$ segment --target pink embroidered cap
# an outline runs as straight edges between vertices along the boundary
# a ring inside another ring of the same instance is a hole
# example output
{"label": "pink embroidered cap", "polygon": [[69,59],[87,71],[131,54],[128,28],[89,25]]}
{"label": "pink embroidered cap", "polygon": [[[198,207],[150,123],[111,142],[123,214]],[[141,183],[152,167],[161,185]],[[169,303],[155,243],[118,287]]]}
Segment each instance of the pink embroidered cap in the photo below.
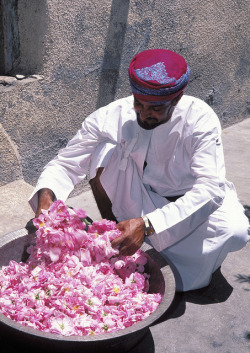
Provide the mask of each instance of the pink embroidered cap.
{"label": "pink embroidered cap", "polygon": [[180,55],[172,51],[165,49],[150,49],[137,54],[132,60],[129,66],[129,76],[132,92],[136,98],[146,101],[156,102],[154,103],[172,100],[182,92],[187,86],[190,76],[190,69],[184,58]]}

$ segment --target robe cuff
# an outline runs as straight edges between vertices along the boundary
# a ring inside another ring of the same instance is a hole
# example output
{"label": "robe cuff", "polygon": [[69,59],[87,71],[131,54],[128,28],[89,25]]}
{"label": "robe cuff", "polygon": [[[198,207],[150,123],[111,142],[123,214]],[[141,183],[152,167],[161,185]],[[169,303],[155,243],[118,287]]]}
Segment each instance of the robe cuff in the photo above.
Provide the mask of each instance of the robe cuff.
{"label": "robe cuff", "polygon": [[47,188],[53,191],[55,195],[55,200],[60,200],[65,202],[71,192],[74,188],[74,185],[72,181],[69,177],[62,176],[62,174],[53,168],[48,167],[41,175],[35,188],[28,201],[33,211],[36,212],[38,204],[38,191],[43,188]]}

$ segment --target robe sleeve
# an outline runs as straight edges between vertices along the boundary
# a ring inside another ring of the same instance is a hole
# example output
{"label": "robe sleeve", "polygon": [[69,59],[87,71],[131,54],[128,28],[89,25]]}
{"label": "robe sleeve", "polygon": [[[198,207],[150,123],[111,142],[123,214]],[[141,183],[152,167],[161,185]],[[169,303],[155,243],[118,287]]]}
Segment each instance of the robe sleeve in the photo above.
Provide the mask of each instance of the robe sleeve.
{"label": "robe sleeve", "polygon": [[92,155],[95,150],[100,143],[106,141],[112,141],[112,137],[107,132],[105,125],[106,117],[108,113],[103,107],[85,119],[80,130],[77,133],[69,142],[65,148],[61,149],[56,157],[45,166],[43,171],[39,178],[36,186],[29,200],[31,207],[35,211],[37,207],[38,200],[37,191],[43,188],[48,188],[53,191],[57,199],[65,201],[75,185],[84,179],[88,172]]}
{"label": "robe sleeve", "polygon": [[209,216],[218,208],[222,205],[225,194],[225,176],[224,159],[221,138],[221,130],[219,121],[215,113],[212,110],[199,117],[193,127],[192,135],[190,137],[189,151],[190,157],[190,171],[195,180],[193,187],[177,200],[155,210],[147,215],[155,230],[156,234],[164,232],[165,236],[165,240],[160,248],[165,248],[172,245],[185,237],[207,220]]}

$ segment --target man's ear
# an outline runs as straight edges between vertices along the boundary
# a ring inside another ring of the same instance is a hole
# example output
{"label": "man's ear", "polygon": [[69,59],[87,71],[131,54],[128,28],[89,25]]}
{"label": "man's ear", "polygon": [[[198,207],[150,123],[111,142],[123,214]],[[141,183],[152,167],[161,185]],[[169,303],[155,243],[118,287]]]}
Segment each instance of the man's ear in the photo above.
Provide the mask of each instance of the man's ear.
{"label": "man's ear", "polygon": [[178,96],[174,98],[172,102],[172,106],[176,106],[179,101],[183,95],[184,94],[183,90]]}

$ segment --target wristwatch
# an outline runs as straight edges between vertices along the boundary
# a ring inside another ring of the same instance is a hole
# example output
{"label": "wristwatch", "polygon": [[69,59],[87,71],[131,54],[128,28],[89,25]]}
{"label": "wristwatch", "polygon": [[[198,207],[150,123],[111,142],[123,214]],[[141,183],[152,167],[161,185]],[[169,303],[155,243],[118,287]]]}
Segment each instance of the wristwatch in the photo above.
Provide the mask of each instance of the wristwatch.
{"label": "wristwatch", "polygon": [[145,224],[145,230],[144,232],[145,236],[149,236],[153,234],[154,232],[155,234],[155,231],[150,221],[147,216],[143,215],[145,216],[142,216],[142,218]]}

